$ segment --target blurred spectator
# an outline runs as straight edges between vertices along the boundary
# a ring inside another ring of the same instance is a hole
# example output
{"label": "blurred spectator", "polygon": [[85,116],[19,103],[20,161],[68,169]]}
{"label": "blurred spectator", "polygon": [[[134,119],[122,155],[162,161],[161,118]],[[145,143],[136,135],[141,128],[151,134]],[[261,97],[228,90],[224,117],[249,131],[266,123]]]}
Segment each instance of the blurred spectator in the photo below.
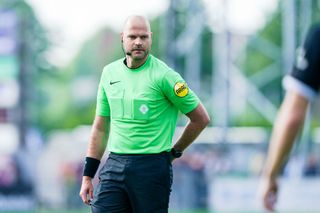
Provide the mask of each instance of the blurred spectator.
{"label": "blurred spectator", "polygon": [[3,155],[1,156],[0,157],[0,193],[4,194],[5,195],[17,195],[31,193],[31,185],[26,182],[24,176],[21,169],[21,165],[17,159],[16,156],[12,155]]}
{"label": "blurred spectator", "polygon": [[16,184],[17,180],[17,168],[15,163],[13,159],[10,155],[4,155],[0,156],[0,192],[4,193],[8,193],[9,190]]}
{"label": "blurred spectator", "polygon": [[319,173],[319,163],[318,159],[315,155],[311,154],[310,154],[307,160],[307,162],[303,172],[304,176],[310,177],[315,176],[317,176]]}
{"label": "blurred spectator", "polygon": [[204,152],[202,153],[194,151],[190,151],[184,155],[181,159],[176,160],[173,165],[174,169],[172,192],[171,201],[170,207],[177,210],[199,210],[207,208],[207,197],[208,192],[207,187],[208,185],[206,180],[205,171],[205,163],[206,153]]}
{"label": "blurred spectator", "polygon": [[310,29],[303,46],[297,51],[298,55],[291,74],[285,77],[283,82],[287,92],[275,121],[271,137],[267,159],[263,175],[263,183],[262,187],[263,199],[263,203],[265,208],[270,211],[274,211],[279,186],[277,182],[277,178],[283,165],[291,150],[294,144],[298,134],[303,125],[308,108],[309,103],[317,96],[320,88],[320,74],[319,70],[320,52],[319,53],[320,44],[319,40],[320,36],[320,25],[318,24]]}
{"label": "blurred spectator", "polygon": [[82,201],[78,195],[80,188],[82,177],[82,161],[77,161],[79,162],[66,162],[62,164],[61,170],[64,181],[64,185],[66,193],[66,206],[69,208],[77,208],[82,205]]}

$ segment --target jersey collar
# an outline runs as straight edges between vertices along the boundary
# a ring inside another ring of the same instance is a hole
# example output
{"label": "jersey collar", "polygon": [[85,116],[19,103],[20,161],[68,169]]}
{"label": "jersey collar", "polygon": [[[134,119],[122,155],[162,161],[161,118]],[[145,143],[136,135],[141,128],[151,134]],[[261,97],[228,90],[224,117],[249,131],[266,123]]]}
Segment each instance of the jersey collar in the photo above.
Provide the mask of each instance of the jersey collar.
{"label": "jersey collar", "polygon": [[123,62],[123,66],[124,66],[126,70],[133,72],[138,72],[142,70],[150,64],[151,58],[152,57],[149,53],[147,60],[140,66],[136,68],[128,68],[126,64],[126,58],[124,58]]}

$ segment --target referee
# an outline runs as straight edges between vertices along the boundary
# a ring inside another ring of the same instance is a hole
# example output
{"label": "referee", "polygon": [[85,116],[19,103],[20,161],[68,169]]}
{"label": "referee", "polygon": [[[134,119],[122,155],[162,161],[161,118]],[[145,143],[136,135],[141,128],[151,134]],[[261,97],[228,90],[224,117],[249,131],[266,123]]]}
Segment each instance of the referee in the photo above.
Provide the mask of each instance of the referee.
{"label": "referee", "polygon": [[[178,73],[173,70],[160,60],[149,54],[152,42],[152,34],[148,20],[144,17],[135,15],[128,18],[125,23],[121,37],[125,57],[105,66],[100,80],[97,98],[96,114],[86,156],[82,183],[80,195],[84,203],[90,204],[92,213],[167,213],[172,181],[172,160],[181,156],[183,152],[209,123],[208,114],[198,98]],[[172,139],[174,133],[179,111],[187,115],[190,120],[181,136],[173,146]],[[92,182],[105,150],[106,145],[110,153],[99,174],[99,182],[94,194]]]}
{"label": "referee", "polygon": [[292,73],[284,78],[283,84],[287,92],[278,114],[272,133],[266,165],[263,174],[263,183],[262,187],[263,199],[263,203],[265,208],[270,211],[274,211],[274,206],[277,199],[278,188],[277,177],[284,163],[287,158],[297,136],[303,124],[309,103],[315,98],[320,88],[320,25],[315,25],[309,32],[303,48],[298,51],[298,56]]}

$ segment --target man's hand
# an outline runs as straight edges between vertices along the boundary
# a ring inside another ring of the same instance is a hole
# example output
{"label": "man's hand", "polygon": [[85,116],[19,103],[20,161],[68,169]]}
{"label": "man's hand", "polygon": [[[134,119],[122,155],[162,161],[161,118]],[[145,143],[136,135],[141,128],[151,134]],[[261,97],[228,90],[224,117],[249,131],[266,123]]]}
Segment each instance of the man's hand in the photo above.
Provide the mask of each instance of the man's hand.
{"label": "man's hand", "polygon": [[264,208],[269,211],[272,212],[276,211],[275,210],[275,205],[277,201],[278,186],[277,182],[275,178],[264,178],[262,181],[261,190],[263,191],[261,191],[263,202]]}
{"label": "man's hand", "polygon": [[83,175],[82,183],[81,187],[80,192],[79,194],[82,200],[85,204],[90,205],[90,200],[93,199],[93,188],[92,179],[90,177],[84,176]]}

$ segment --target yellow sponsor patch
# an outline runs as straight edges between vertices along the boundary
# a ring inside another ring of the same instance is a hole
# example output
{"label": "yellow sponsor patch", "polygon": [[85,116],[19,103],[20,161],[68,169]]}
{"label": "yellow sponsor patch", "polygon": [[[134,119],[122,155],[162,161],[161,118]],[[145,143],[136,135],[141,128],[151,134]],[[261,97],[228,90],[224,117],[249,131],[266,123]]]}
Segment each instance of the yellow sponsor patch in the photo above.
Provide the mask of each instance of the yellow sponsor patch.
{"label": "yellow sponsor patch", "polygon": [[175,84],[174,89],[175,94],[179,97],[184,97],[188,94],[189,90],[187,84],[183,82],[179,82]]}

